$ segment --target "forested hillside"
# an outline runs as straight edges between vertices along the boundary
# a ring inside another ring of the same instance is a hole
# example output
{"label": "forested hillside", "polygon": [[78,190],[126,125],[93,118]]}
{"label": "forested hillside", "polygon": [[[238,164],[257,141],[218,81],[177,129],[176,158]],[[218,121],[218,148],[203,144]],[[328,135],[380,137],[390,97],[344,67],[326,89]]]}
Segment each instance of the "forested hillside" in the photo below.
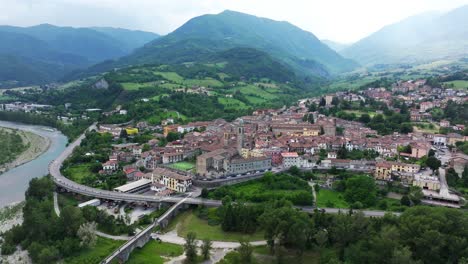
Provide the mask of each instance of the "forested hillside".
{"label": "forested hillside", "polygon": [[0,26],[0,58],[0,88],[33,84],[42,84],[60,79],[67,73],[105,60],[117,58],[125,55],[159,36],[152,33],[120,29],[102,28],[97,29],[61,27],[45,24],[31,27]]}
{"label": "forested hillside", "polygon": [[225,11],[219,14],[195,17],[168,35],[152,41],[132,54],[111,64],[104,64],[96,67],[107,69],[118,66],[152,63],[162,63],[166,64],[207,61],[215,53],[233,48],[242,47],[254,48],[267,53],[280,62],[292,68],[298,74],[309,76],[328,76],[332,74],[351,70],[358,66],[355,62],[345,59],[320,41],[311,33],[303,30],[287,22],[281,22],[232,11]]}

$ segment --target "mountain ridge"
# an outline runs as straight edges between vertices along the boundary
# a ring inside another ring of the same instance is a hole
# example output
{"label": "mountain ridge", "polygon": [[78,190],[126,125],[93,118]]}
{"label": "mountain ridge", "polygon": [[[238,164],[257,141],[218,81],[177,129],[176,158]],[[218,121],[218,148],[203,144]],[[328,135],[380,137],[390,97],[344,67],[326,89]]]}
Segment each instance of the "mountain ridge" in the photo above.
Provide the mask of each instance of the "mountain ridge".
{"label": "mountain ridge", "polygon": [[339,53],[346,57],[355,60],[364,65],[383,64],[414,63],[418,63],[447,58],[458,58],[468,55],[468,4],[445,13],[433,12],[428,12],[407,18],[393,24],[385,26],[376,32],[364,38]]}
{"label": "mountain ridge", "polygon": [[[198,59],[203,55],[237,47],[248,47],[269,53],[270,55],[305,75],[310,74],[327,76],[334,73],[351,70],[358,64],[344,58],[324,44],[314,35],[287,22],[258,17],[234,11],[227,10],[221,13],[203,15],[191,19],[175,30],[167,35],[150,42],[130,55],[121,59],[116,65],[149,63],[153,62],[168,63],[177,63]],[[183,57],[170,56],[171,52],[178,55],[182,53]],[[192,48],[197,52],[190,52]]]}

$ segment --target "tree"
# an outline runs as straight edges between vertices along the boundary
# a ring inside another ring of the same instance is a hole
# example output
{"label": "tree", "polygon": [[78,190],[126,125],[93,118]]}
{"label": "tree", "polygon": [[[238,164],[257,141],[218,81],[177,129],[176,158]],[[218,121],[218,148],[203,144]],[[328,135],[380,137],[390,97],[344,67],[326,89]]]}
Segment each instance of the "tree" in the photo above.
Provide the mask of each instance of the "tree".
{"label": "tree", "polygon": [[435,156],[435,151],[432,149],[430,149],[427,156],[430,157]]}
{"label": "tree", "polygon": [[212,243],[209,239],[205,239],[204,241],[203,239],[203,243],[201,247],[201,252],[204,260],[208,260],[210,256],[210,251],[212,248]]}
{"label": "tree", "polygon": [[409,197],[406,195],[402,196],[402,197],[400,201],[400,204],[405,206],[409,206],[411,205],[411,201]]}
{"label": "tree", "polygon": [[171,131],[170,131],[166,137],[166,138],[168,142],[172,142],[176,140],[180,139],[180,137],[179,133]]}
{"label": "tree", "polygon": [[288,171],[291,175],[298,176],[299,176],[301,172],[299,168],[297,166],[293,166],[291,167],[290,167]]}
{"label": "tree", "polygon": [[468,188],[468,166],[466,166],[465,165],[464,170],[462,174],[461,182],[463,187]]}
{"label": "tree", "polygon": [[196,233],[192,232],[189,232],[185,240],[186,241],[184,245],[185,254],[186,256],[185,263],[195,263],[197,256],[197,250]]}
{"label": "tree", "polygon": [[422,199],[424,196],[424,195],[421,188],[417,186],[412,186],[411,185],[409,194],[408,196],[413,204],[415,205],[419,205],[420,204]]}
{"label": "tree", "polygon": [[377,200],[377,190],[375,184],[374,179],[366,176],[355,176],[346,180],[345,184],[346,188],[344,195],[347,202],[351,204],[358,202],[362,203],[363,206],[367,207],[371,206],[375,204]]}
{"label": "tree", "polygon": [[97,241],[96,232],[96,228],[97,224],[94,222],[88,222],[90,223],[85,223],[81,225],[77,232],[77,235],[80,240],[80,246],[83,247],[90,247],[90,248],[94,247]]}
{"label": "tree", "polygon": [[427,166],[434,171],[436,171],[441,165],[441,161],[439,160],[434,156],[431,156],[427,158],[426,163]]}
{"label": "tree", "polygon": [[208,198],[208,196],[209,192],[207,188],[203,188],[201,192],[201,197],[204,198]]}
{"label": "tree", "polygon": [[320,100],[319,105],[321,107],[325,106],[326,104],[325,98],[323,96]]}
{"label": "tree", "polygon": [[241,263],[245,264],[249,264],[252,263],[253,248],[252,246],[249,242],[245,241],[240,241],[240,246],[238,249],[240,256]]}
{"label": "tree", "polygon": [[314,238],[316,242],[320,249],[325,247],[327,242],[328,242],[328,232],[325,230],[319,230],[314,236]]}

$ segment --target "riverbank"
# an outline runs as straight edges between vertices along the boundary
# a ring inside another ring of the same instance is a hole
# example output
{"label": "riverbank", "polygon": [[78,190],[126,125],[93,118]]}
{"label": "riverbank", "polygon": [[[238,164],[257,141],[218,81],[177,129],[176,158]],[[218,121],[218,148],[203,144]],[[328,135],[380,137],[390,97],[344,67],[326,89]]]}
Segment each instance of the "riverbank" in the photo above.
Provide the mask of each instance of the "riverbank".
{"label": "riverbank", "polygon": [[[13,204],[0,209],[0,234],[6,232],[12,228],[16,225],[21,225],[23,221],[23,214],[22,210],[24,206],[24,202]],[[0,263],[22,263],[27,264],[32,263],[31,259],[30,259],[27,251],[23,250],[17,250],[14,254],[6,256],[2,256],[0,248]]]}
{"label": "riverbank", "polygon": [[[21,136],[24,145],[30,146],[20,154],[11,162],[1,165],[0,166],[0,174],[19,166],[31,161],[35,159],[44,153],[48,150],[51,144],[51,140],[47,138],[34,133],[18,129],[16,130],[17,134]],[[0,127],[0,130],[11,132],[15,130],[12,128]]]}
{"label": "riverbank", "polygon": [[18,166],[0,174],[0,208],[19,202],[23,201],[25,192],[31,179],[44,176],[49,173],[48,167],[50,163],[62,153],[66,146],[68,140],[63,134],[56,130],[48,127],[29,125],[4,121],[0,121],[0,127],[19,130],[34,134],[46,139],[47,143],[38,143],[41,148],[34,151],[36,156],[34,159],[28,158],[29,162],[23,161],[21,166]]}

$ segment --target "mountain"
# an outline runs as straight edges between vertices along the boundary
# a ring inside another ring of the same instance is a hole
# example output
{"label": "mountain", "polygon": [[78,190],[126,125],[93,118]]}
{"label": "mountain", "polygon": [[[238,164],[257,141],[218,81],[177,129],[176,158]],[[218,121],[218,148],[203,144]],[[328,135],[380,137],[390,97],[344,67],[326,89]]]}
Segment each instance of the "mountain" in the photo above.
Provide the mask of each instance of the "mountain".
{"label": "mountain", "polygon": [[364,65],[404,63],[417,63],[424,62],[446,58],[458,58],[468,55],[468,5],[443,14],[434,12],[426,13],[411,17],[397,23],[385,27],[340,52],[344,56],[355,60]]}
{"label": "mountain", "polygon": [[341,43],[324,39],[326,40],[321,40],[323,44],[324,43],[325,44],[330,48],[335,51],[339,53],[341,51],[346,48],[350,46],[350,44]]}
{"label": "mountain", "polygon": [[[0,56],[15,65],[16,74],[11,75],[11,69],[6,69],[7,65],[4,60],[0,65],[0,80],[4,82],[8,81],[22,85],[39,84],[56,80],[60,78],[65,74],[77,69],[86,67],[105,60],[117,58],[128,54],[138,47],[158,37],[158,34],[120,29],[102,28],[97,29],[85,28],[59,27],[47,24],[43,24],[38,26],[26,27],[0,26]],[[16,79],[8,78],[16,75]],[[30,74],[32,69],[36,74]]]}
{"label": "mountain", "polygon": [[122,45],[126,52],[130,52],[137,48],[139,48],[151,41],[161,36],[155,33],[137,30],[131,30],[119,28],[105,27],[92,27],[93,30],[100,32],[109,36],[119,41]]}
{"label": "mountain", "polygon": [[117,64],[128,65],[148,63],[178,63],[205,60],[213,53],[237,47],[245,47],[254,48],[267,53],[282,63],[292,67],[296,72],[309,75],[311,74],[325,76],[335,73],[351,70],[357,66],[355,62],[345,59],[320,41],[311,33],[303,30],[287,22],[281,22],[232,11],[226,11],[215,15],[203,15],[190,20],[170,34],[152,41],[128,56],[121,59]]}

